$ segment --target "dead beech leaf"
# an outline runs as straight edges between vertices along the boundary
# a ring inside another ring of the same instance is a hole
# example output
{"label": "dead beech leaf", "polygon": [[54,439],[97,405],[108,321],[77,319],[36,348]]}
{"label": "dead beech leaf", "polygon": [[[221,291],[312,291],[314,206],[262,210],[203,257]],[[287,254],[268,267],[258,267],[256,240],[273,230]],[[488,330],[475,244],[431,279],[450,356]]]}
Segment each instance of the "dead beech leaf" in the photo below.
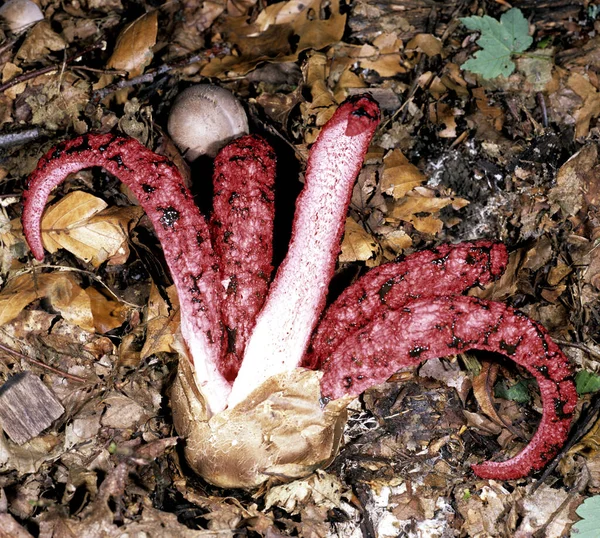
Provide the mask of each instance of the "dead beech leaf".
{"label": "dead beech leaf", "polygon": [[418,34],[408,42],[405,49],[406,51],[413,50],[421,50],[426,56],[431,57],[441,54],[443,50],[443,48],[441,40],[432,34]]}
{"label": "dead beech leaf", "polygon": [[341,252],[338,259],[339,262],[343,263],[359,261],[364,261],[369,268],[378,265],[381,254],[381,248],[371,235],[353,219],[349,217],[346,220],[344,236],[341,247]]}
{"label": "dead beech leaf", "polygon": [[395,199],[400,199],[415,187],[425,182],[426,178],[417,167],[410,163],[399,149],[396,149],[386,155],[384,159],[384,168],[381,183],[381,189],[383,193],[390,195]]}
{"label": "dead beech leaf", "polygon": [[25,40],[19,49],[16,56],[21,59],[27,62],[34,62],[44,58],[48,55],[50,51],[59,51],[66,48],[67,44],[63,38],[53,30],[50,24],[46,19],[36,24],[26,36]]}
{"label": "dead beech leaf", "polygon": [[587,191],[588,177],[596,165],[598,160],[598,150],[597,145],[592,143],[585,146],[562,165],[557,174],[556,181],[556,185],[549,190],[548,194],[548,198],[556,212],[559,207],[566,216],[572,216],[578,213],[583,206],[584,202],[584,191]]}
{"label": "dead beech leaf", "polygon": [[319,50],[341,40],[345,29],[346,15],[340,8],[340,0],[334,0],[326,3],[321,0],[291,0],[268,6],[261,12],[254,23],[248,25],[247,16],[226,18],[222,24],[223,37],[235,47],[239,54],[211,60],[202,71],[203,76],[225,77],[232,71],[244,75],[262,61],[295,61],[301,52],[310,49]]}
{"label": "dead beech leaf", "polygon": [[575,134],[576,138],[588,136],[591,119],[600,115],[600,94],[597,90],[585,76],[578,73],[572,73],[567,81],[567,85],[583,100],[583,104],[575,113],[576,127]]}
{"label": "dead beech leaf", "polygon": [[152,48],[156,43],[158,24],[158,15],[157,11],[152,11],[143,15],[125,27],[118,36],[116,44],[112,54],[107,63],[108,68],[127,71],[130,78],[140,75],[153,59],[153,53]]}
{"label": "dead beech leaf", "polygon": [[472,382],[474,395],[480,408],[487,416],[499,425],[503,424],[502,420],[495,409],[491,396],[492,392],[499,370],[499,365],[488,361],[483,361],[481,367],[480,373],[473,378]]}
{"label": "dead beech leaf", "polygon": [[65,248],[78,257],[97,267],[107,260],[114,264],[123,263],[130,253],[127,244],[129,223],[140,218],[144,210],[137,206],[111,208],[103,211],[107,205],[103,200],[82,191],[76,191],[69,194],[52,206],[45,212],[41,223],[44,246],[49,252],[54,253],[60,248]]}
{"label": "dead beech leaf", "polygon": [[72,274],[68,273],[44,273],[33,275],[28,273],[19,276],[9,282],[0,293],[0,325],[6,324],[16,318],[26,306],[35,300],[44,297],[48,297],[53,307],[60,312],[65,319],[79,326],[85,330],[93,331],[94,327],[89,298],[81,288]]}
{"label": "dead beech leaf", "polygon": [[161,352],[173,352],[174,335],[179,325],[179,316],[176,315],[179,309],[179,303],[177,294],[173,285],[167,291],[171,309],[168,303],[161,295],[155,283],[151,286],[146,315],[147,322],[146,327],[146,339],[143,347],[140,353],[140,359],[142,360],[154,354]]}
{"label": "dead beech leaf", "polygon": [[113,299],[108,298],[94,288],[90,287],[85,290],[89,298],[90,304],[95,330],[100,333],[106,333],[122,325],[127,320],[129,312],[129,308],[125,305]]}
{"label": "dead beech leaf", "polygon": [[437,125],[445,125],[445,129],[438,132],[438,136],[442,138],[452,138],[456,137],[456,133],[457,123],[455,118],[458,115],[463,113],[457,109],[453,108],[446,104],[438,101],[439,102],[430,104],[429,111],[430,120]]}
{"label": "dead beech leaf", "polygon": [[56,278],[48,290],[47,296],[54,308],[59,311],[61,315],[66,321],[83,329],[89,332],[94,332],[94,321],[91,306],[91,301],[89,296],[69,273],[62,274],[58,273],[61,278]]}
{"label": "dead beech leaf", "polygon": [[419,232],[434,235],[440,232],[443,226],[442,221],[435,215],[444,207],[451,206],[455,209],[459,209],[470,203],[465,199],[454,197],[436,197],[432,192],[425,189],[415,189],[411,195],[405,197],[396,205],[392,209],[386,220],[390,218],[410,222]]}

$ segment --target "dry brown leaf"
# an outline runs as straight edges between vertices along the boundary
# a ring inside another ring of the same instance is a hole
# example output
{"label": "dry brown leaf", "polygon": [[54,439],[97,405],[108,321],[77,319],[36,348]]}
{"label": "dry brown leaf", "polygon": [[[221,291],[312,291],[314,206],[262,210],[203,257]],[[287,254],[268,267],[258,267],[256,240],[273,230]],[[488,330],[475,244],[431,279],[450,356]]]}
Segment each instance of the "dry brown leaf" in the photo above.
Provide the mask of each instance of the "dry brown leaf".
{"label": "dry brown leaf", "polygon": [[587,190],[586,186],[589,174],[597,164],[598,158],[598,150],[597,145],[592,143],[585,146],[562,165],[557,174],[556,181],[556,186],[551,188],[548,193],[548,199],[553,205],[555,212],[559,207],[566,216],[572,216],[578,213],[583,206],[584,202],[584,191]]}
{"label": "dry brown leaf", "polygon": [[85,290],[89,298],[91,310],[93,315],[94,326],[97,332],[102,333],[106,333],[122,325],[127,320],[130,310],[127,306],[113,299],[108,298],[94,288],[90,287]]}
{"label": "dry brown leaf", "polygon": [[410,222],[419,232],[434,235],[440,232],[443,226],[442,221],[434,215],[438,213],[444,207],[451,206],[455,209],[459,209],[470,203],[465,199],[454,197],[436,197],[432,191],[417,188],[410,195],[405,197],[396,205],[392,209],[386,220],[390,218]]}
{"label": "dry brown leaf", "polygon": [[47,296],[54,308],[59,311],[62,317],[70,323],[76,325],[89,332],[94,332],[94,321],[91,306],[91,301],[89,295],[79,285],[71,275],[67,273],[63,274],[58,273],[59,278],[57,278],[48,290]]}
{"label": "dry brown leaf", "polygon": [[375,239],[349,216],[346,220],[344,236],[341,247],[341,252],[338,259],[339,262],[343,263],[359,261],[364,261],[369,268],[380,264],[381,252],[381,248]]}
{"label": "dry brown leaf", "polygon": [[223,77],[232,71],[244,75],[262,61],[295,61],[300,53],[308,49],[320,50],[342,39],[346,22],[346,14],[341,12],[339,0],[332,0],[324,11],[325,3],[320,0],[291,0],[289,1],[270,5],[261,12],[254,23],[248,24],[247,17],[232,17],[225,19],[222,26],[225,39],[234,45],[239,54],[211,60],[202,71],[203,76]]}
{"label": "dry brown leaf", "polygon": [[455,117],[461,115],[462,111],[451,107],[444,103],[437,101],[439,102],[430,104],[429,111],[430,120],[437,125],[445,125],[445,129],[438,132],[438,136],[442,138],[452,138],[456,137],[456,131],[457,125]]}
{"label": "dry brown leaf", "polygon": [[112,264],[124,263],[130,253],[127,244],[129,226],[131,222],[139,219],[143,212],[140,207],[116,207],[103,211],[107,205],[103,200],[81,190],[70,193],[46,211],[42,219],[42,235],[45,248],[53,254],[60,248],[65,248],[81,259],[91,263],[96,267],[108,260]]}
{"label": "dry brown leaf", "polygon": [[65,319],[87,331],[94,332],[93,318],[89,298],[85,292],[80,287],[73,275],[69,273],[53,273],[31,274],[27,273],[19,276],[10,281],[0,293],[0,325],[6,324],[16,318],[26,306],[35,300],[44,297],[48,297],[53,307],[60,312]]}
{"label": "dry brown leaf", "polygon": [[116,44],[112,54],[107,63],[108,68],[127,71],[130,78],[142,74],[146,66],[149,65],[153,58],[153,53],[152,48],[156,43],[158,24],[158,15],[157,11],[152,11],[143,15],[125,27],[118,36]]}
{"label": "dry brown leaf", "polygon": [[27,35],[24,42],[19,49],[16,56],[21,59],[27,62],[34,62],[38,60],[43,59],[47,56],[50,51],[59,51],[65,49],[67,45],[63,38],[53,30],[49,22],[44,20],[36,24],[33,28]]}
{"label": "dry brown leaf", "polygon": [[582,106],[575,112],[576,128],[575,134],[576,138],[588,136],[591,119],[600,115],[600,94],[585,76],[578,73],[572,73],[567,80],[567,84],[583,101]]}
{"label": "dry brown leaf", "polygon": [[408,42],[406,46],[406,50],[419,50],[426,54],[429,57],[431,57],[442,54],[443,48],[441,40],[432,34],[418,34]]}
{"label": "dry brown leaf", "polygon": [[410,163],[399,149],[396,149],[386,155],[384,159],[384,168],[381,183],[381,189],[383,193],[390,195],[395,199],[400,199],[415,187],[425,182],[426,178],[417,167]]}
{"label": "dry brown leaf", "polygon": [[173,285],[167,291],[171,308],[167,302],[161,295],[156,285],[153,283],[150,290],[146,316],[147,321],[146,328],[146,339],[143,347],[140,353],[142,360],[158,352],[169,352],[173,351],[173,336],[177,330],[179,323],[179,316],[175,315],[178,312],[179,306],[178,296]]}
{"label": "dry brown leaf", "polygon": [[499,369],[499,364],[488,361],[482,361],[480,373],[474,377],[472,382],[473,386],[473,392],[479,406],[486,415],[499,425],[503,424],[502,420],[498,414],[491,398],[492,388],[495,383]]}
{"label": "dry brown leaf", "polygon": [[503,126],[505,117],[504,113],[501,108],[491,105],[483,87],[473,88],[472,93],[477,107],[482,113],[485,116],[491,120],[494,127],[497,131],[501,130]]}

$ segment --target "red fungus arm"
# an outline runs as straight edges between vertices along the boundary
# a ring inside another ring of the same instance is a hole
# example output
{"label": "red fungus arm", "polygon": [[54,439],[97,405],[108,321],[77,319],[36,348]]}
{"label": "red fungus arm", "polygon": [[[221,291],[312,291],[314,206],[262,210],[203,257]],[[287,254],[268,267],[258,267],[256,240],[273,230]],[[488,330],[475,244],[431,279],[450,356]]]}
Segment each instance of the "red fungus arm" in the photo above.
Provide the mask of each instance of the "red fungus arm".
{"label": "red fungus arm", "polygon": [[502,243],[483,241],[453,245],[445,244],[430,250],[416,252],[399,261],[384,264],[371,270],[343,292],[327,310],[313,337],[309,351],[303,360],[303,366],[312,369],[319,369],[322,361],[346,338],[369,322],[377,312],[401,307],[408,300],[424,297],[462,294],[472,287],[486,285],[500,276],[505,270],[508,260],[506,248]]}
{"label": "red fungus arm", "polygon": [[132,190],[154,225],[179,296],[181,312],[181,332],[192,356],[197,383],[213,413],[225,407],[230,386],[218,370],[221,336],[218,283],[218,261],[213,252],[206,222],[196,206],[177,169],[169,160],[152,152],[135,140],[106,135],[87,135],[59,144],[45,155],[29,178],[23,196],[23,212],[22,219],[25,236],[35,257],[40,260],[44,257],[40,226],[41,216],[51,190],[71,174],[83,169],[98,166],[117,177]]}
{"label": "red fungus arm", "polygon": [[354,182],[360,170],[371,139],[379,122],[379,109],[374,100],[367,96],[352,97],[341,105],[323,128],[309,155],[305,178],[306,184],[298,199],[288,253],[277,273],[246,349],[243,361],[230,397],[230,406],[237,404],[254,388],[273,375],[297,367],[300,363],[312,332],[325,303],[328,285],[333,274],[342,236],[346,214]]}
{"label": "red fungus arm", "polygon": [[215,159],[213,214],[211,220],[211,230],[215,251],[220,261],[221,280],[226,290],[222,305],[222,319],[225,330],[226,343],[223,347],[219,371],[230,381],[234,380],[240,367],[247,341],[255,325],[257,316],[265,301],[272,272],[274,201],[274,184],[276,164],[274,151],[265,140],[257,136],[245,136],[234,141],[223,148]]}
{"label": "red fungus arm", "polygon": [[525,316],[501,303],[484,301],[471,297],[455,296],[419,299],[407,302],[401,309],[379,311],[368,324],[343,341],[323,364],[324,375],[321,382],[323,397],[334,399],[346,395],[356,396],[371,386],[383,382],[400,367],[418,364],[422,361],[472,349],[501,353],[529,371],[538,382],[543,408],[543,414],[537,431],[527,446],[515,457],[503,462],[486,462],[472,467],[479,477],[507,480],[521,477],[541,468],[556,454],[567,438],[573,412],[576,406],[577,396],[568,360],[542,327]]}

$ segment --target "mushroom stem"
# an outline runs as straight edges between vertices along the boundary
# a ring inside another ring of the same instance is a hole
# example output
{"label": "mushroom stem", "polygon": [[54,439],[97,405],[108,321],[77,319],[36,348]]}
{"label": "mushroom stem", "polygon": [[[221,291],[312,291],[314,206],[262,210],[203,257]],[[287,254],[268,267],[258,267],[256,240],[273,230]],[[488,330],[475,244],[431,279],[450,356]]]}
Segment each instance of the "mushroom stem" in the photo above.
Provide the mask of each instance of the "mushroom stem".
{"label": "mushroom stem", "polygon": [[259,315],[246,349],[243,361],[229,399],[229,407],[234,406],[271,376],[293,369],[300,364],[312,332],[324,307],[329,283],[332,278],[344,228],[345,218],[355,180],[360,170],[371,139],[379,122],[379,110],[375,101],[368,95],[346,100],[323,128],[310,153],[305,176],[306,184],[298,199],[292,231],[292,237],[286,257],[278,270],[264,307]]}

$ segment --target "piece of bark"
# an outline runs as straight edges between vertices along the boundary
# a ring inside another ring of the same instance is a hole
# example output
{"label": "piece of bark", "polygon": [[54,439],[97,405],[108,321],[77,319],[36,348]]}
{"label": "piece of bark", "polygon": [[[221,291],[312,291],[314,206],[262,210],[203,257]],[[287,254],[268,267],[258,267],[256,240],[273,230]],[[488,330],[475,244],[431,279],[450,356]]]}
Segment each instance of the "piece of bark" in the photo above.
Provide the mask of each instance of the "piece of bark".
{"label": "piece of bark", "polygon": [[64,413],[64,408],[51,391],[38,377],[28,372],[23,372],[10,377],[6,383],[0,388],[0,424],[11,440],[20,445],[36,436],[51,425],[53,421]]}

